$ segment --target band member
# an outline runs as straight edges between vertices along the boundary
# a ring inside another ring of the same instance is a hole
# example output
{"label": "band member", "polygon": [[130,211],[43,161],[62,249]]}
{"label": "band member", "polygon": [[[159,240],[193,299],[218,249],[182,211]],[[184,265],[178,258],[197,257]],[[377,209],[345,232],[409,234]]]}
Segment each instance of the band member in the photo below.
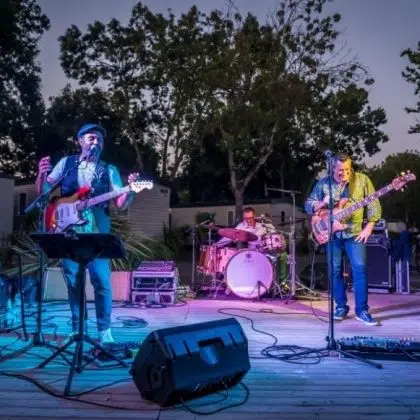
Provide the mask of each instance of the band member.
{"label": "band member", "polygon": [[[336,307],[334,314],[334,320],[343,320],[348,314],[350,309],[347,304],[346,285],[343,275],[342,257],[345,252],[351,264],[353,285],[355,300],[355,309],[356,319],[368,325],[377,325],[377,321],[369,314],[368,299],[368,290],[366,272],[366,248],[365,244],[370,235],[375,224],[381,217],[381,207],[378,199],[366,206],[366,215],[367,223],[362,230],[362,225],[364,218],[364,209],[362,208],[356,211],[347,219],[343,222],[346,227],[343,231],[336,232],[331,240],[332,254],[332,277]],[[353,171],[351,158],[347,154],[339,153],[333,158],[332,167],[333,176],[331,181],[333,200],[336,204],[341,198],[346,198],[352,201],[358,201],[375,192],[372,182],[366,175]],[[329,181],[328,176],[319,180],[305,203],[305,211],[311,215],[315,214],[320,210],[329,206]]]}
{"label": "band member", "polygon": [[[243,210],[243,220],[234,228],[241,230],[252,233],[252,234],[256,235],[258,239],[256,241],[248,242],[248,248],[254,249],[260,246],[263,235],[267,233],[267,230],[262,223],[256,221],[256,213],[253,207],[245,207]],[[217,247],[222,247],[228,245],[232,240],[228,238],[221,238],[217,243]]]}
{"label": "band member", "polygon": [[[52,170],[50,157],[45,157],[40,160],[38,167],[38,174],[36,184],[38,194],[50,190],[52,184],[64,176],[60,183],[61,196],[69,196],[76,192],[78,188],[85,186],[92,187],[92,196],[100,195],[109,191],[123,187],[119,171],[116,167],[100,160],[100,156],[104,147],[105,129],[97,124],[86,124],[80,128],[77,134],[77,139],[81,150],[80,155],[75,155],[62,158]],[[113,342],[110,326],[112,305],[111,274],[110,263],[109,259],[95,259],[88,266],[91,281],[94,288],[94,294],[96,310],[97,327],[101,343]],[[84,211],[83,216],[89,222],[85,225],[72,228],[77,232],[92,233],[110,233],[110,224],[109,201],[101,205],[93,207]],[[78,263],[64,258],[61,262],[68,290],[69,302],[72,315],[72,332],[69,338],[76,333],[78,328],[79,308],[76,286],[76,274],[78,270]],[[116,198],[115,203],[118,209],[125,210],[132,202],[134,193],[130,192]],[[138,173],[128,175],[128,183],[138,180]]]}

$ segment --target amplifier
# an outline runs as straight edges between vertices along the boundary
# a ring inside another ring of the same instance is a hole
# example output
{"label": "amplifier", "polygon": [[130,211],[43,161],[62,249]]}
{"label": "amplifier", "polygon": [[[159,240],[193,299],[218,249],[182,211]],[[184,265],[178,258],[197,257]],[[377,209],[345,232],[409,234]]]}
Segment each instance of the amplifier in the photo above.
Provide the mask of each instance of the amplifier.
{"label": "amplifier", "polygon": [[[373,233],[387,232],[387,223],[384,219],[380,219],[380,220],[376,222],[373,228]],[[368,223],[367,220],[364,220],[362,224],[362,229]]]}
{"label": "amplifier", "polygon": [[390,254],[388,246],[384,246],[380,243],[366,243],[367,263],[367,277],[368,287],[375,289],[382,289],[387,292],[390,292],[393,287],[392,266],[392,257]]}
{"label": "amplifier", "polygon": [[179,273],[174,261],[145,261],[132,273],[131,286],[131,297],[132,303],[138,303],[145,300],[151,303],[175,303],[179,280]]}
{"label": "amplifier", "polygon": [[[390,254],[388,245],[384,245],[387,238],[382,235],[382,240],[379,236],[374,240],[366,243],[366,251],[367,257],[366,272],[368,287],[369,291],[390,293],[394,287],[394,284],[392,270],[392,257]],[[346,256],[344,257],[344,275],[351,279],[352,279],[351,267]]]}

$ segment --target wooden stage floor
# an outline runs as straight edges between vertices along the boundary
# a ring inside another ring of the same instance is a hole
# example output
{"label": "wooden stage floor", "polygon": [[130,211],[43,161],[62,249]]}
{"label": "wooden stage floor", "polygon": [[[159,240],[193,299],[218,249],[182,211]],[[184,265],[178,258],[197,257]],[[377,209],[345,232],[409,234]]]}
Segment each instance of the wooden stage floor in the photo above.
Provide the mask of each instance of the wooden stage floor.
{"label": "wooden stage floor", "polygon": [[[278,345],[291,345],[323,349],[328,331],[327,315],[328,300],[315,301],[299,300],[287,303],[283,301],[260,302],[237,300],[190,299],[184,304],[163,308],[128,308],[116,303],[113,312],[113,335],[118,342],[141,341],[149,332],[160,328],[197,323],[234,316],[240,322],[249,341],[249,353],[251,360],[251,369],[243,381],[250,391],[249,399],[243,404],[206,417],[222,419],[390,419],[420,419],[420,363],[413,361],[382,360],[383,369],[377,369],[362,362],[332,354],[321,358],[302,359],[295,363],[261,357],[261,350],[273,343],[273,338],[256,330],[267,332],[278,338]],[[53,397],[37,388],[34,384],[14,377],[0,376],[1,419],[43,418],[134,419],[196,419],[202,415],[190,413],[183,407],[160,409],[155,403],[143,401],[126,368],[103,369],[92,365],[74,378],[72,392],[81,393],[102,385],[115,384],[70,400]],[[355,320],[353,312],[347,321],[335,324],[335,339],[357,336],[391,337],[395,338],[408,337],[420,342],[420,295],[392,295],[371,293],[369,297],[371,311],[381,322],[381,326],[369,327]],[[19,357],[11,358],[0,363],[0,370],[34,379],[58,394],[62,395],[69,369],[67,365],[58,359],[43,369],[35,368],[42,358],[51,354],[45,347],[36,347]],[[43,315],[46,338],[53,339],[55,327],[60,342],[69,331],[67,305],[62,303],[47,303]],[[246,391],[240,386],[229,389],[228,398],[221,402],[221,394],[214,394],[188,403],[189,407],[201,412],[213,411],[243,401]],[[0,350],[3,357],[24,344],[21,340],[16,343],[16,334],[1,333],[0,338]],[[148,324],[136,328],[122,327],[122,316],[139,317]],[[95,320],[90,320],[90,333],[96,338]],[[76,399],[110,406],[101,408]],[[32,316],[29,321],[32,329],[35,321]],[[94,319],[94,309],[88,311]]]}

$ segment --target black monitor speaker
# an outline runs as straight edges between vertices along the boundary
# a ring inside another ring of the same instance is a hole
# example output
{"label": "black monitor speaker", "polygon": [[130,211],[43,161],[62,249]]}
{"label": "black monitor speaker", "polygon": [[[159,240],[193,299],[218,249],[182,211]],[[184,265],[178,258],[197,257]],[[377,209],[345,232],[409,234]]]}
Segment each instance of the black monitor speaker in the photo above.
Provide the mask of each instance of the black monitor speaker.
{"label": "black monitor speaker", "polygon": [[134,360],[130,373],[137,388],[144,399],[152,401],[163,407],[186,401],[201,396],[232,387],[241,381],[250,368],[248,349],[248,341],[238,321],[234,317],[215,321],[162,329],[151,332],[143,342]]}

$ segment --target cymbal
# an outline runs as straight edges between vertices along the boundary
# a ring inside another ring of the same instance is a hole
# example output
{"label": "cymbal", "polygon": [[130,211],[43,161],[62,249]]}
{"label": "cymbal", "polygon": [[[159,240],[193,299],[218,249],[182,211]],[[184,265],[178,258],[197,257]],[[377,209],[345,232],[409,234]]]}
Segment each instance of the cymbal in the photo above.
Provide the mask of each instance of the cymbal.
{"label": "cymbal", "polygon": [[218,233],[222,236],[230,239],[234,241],[245,242],[252,242],[258,240],[258,238],[255,234],[238,229],[232,228],[223,228],[218,230]]}

